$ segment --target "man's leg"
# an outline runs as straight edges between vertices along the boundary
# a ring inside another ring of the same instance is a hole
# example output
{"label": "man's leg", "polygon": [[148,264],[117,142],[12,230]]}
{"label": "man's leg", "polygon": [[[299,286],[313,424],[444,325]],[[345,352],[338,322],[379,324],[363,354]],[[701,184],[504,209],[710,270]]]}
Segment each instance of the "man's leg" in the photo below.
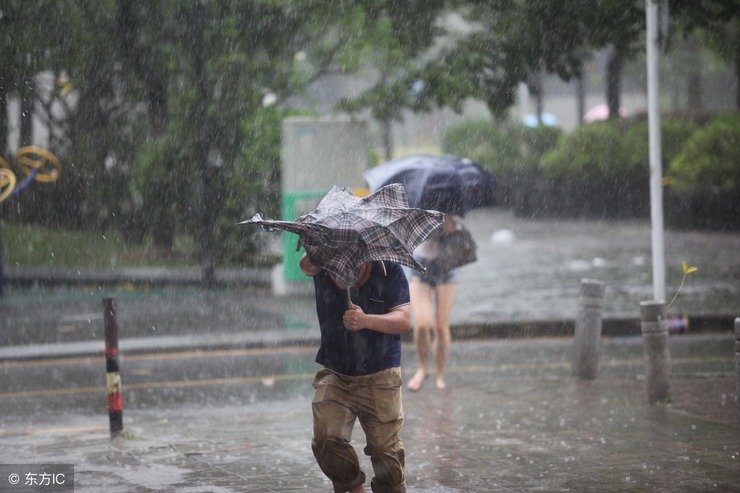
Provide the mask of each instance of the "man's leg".
{"label": "man's leg", "polygon": [[359,465],[359,461],[355,451],[350,442],[352,432],[356,417],[354,410],[350,407],[352,402],[348,384],[338,375],[324,368],[318,372],[314,380],[315,396],[312,404],[314,427],[314,437],[312,443],[313,453],[322,471],[333,483],[335,493],[345,493],[365,484],[366,477]]}
{"label": "man's leg", "polygon": [[403,423],[403,413],[401,395],[402,378],[400,368],[393,368],[378,373],[370,385],[362,387],[362,392],[356,392],[355,397],[362,400],[358,415],[367,439],[367,445],[363,451],[370,457],[374,471],[374,477],[371,484],[374,493],[405,493],[405,453],[403,444],[399,436]]}

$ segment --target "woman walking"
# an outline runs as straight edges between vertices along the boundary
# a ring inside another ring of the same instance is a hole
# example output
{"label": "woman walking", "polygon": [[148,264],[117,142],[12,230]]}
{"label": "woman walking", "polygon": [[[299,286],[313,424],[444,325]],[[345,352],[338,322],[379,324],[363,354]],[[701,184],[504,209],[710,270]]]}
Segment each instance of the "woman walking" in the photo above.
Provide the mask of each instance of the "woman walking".
{"label": "woman walking", "polygon": [[414,254],[417,261],[428,269],[424,272],[414,271],[409,282],[410,295],[413,318],[413,337],[417,352],[418,368],[414,375],[407,383],[407,388],[414,392],[420,390],[430,373],[429,361],[431,348],[434,356],[434,383],[436,388],[441,390],[447,388],[444,376],[451,339],[450,326],[450,316],[455,300],[457,286],[454,270],[441,270],[435,267],[433,262],[440,253],[439,241],[442,236],[450,234],[460,227],[460,215],[448,213],[442,226],[433,232],[416,250]]}

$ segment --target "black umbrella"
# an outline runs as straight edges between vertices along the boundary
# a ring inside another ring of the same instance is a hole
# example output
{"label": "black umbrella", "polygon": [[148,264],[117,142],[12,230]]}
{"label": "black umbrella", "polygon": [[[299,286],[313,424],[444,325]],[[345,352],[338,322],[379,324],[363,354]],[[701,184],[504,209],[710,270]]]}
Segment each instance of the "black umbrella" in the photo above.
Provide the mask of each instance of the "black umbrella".
{"label": "black umbrella", "polygon": [[494,205],[495,180],[491,174],[478,164],[468,159],[447,155],[439,155],[417,154],[385,162],[367,171],[364,175],[372,191],[392,183],[400,183],[404,186],[411,206],[426,209],[430,209],[463,215],[470,209]]}
{"label": "black umbrella", "polygon": [[294,221],[265,220],[258,214],[239,224],[259,224],[269,230],[282,230],[296,233],[300,238],[299,246],[303,246],[313,264],[334,275],[350,286],[356,284],[360,267],[368,261],[385,260],[399,263],[418,270],[424,269],[412,256],[412,252],[432,231],[443,223],[445,215],[436,211],[428,211],[409,207],[405,192],[402,186],[395,184],[383,188],[365,197],[357,197],[344,188],[333,187],[313,212],[301,216]]}

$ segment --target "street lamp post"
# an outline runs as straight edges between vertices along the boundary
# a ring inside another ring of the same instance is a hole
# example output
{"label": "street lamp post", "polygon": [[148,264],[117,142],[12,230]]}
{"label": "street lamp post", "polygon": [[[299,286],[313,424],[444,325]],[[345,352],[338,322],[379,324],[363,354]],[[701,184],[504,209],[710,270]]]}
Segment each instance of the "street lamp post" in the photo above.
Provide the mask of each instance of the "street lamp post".
{"label": "street lamp post", "polygon": [[648,108],[649,146],[651,218],[651,235],[654,301],[665,302],[665,271],[664,248],[663,195],[662,183],[661,122],[659,88],[659,76],[658,72],[662,34],[658,26],[659,4],[660,0],[646,0],[647,50]]}

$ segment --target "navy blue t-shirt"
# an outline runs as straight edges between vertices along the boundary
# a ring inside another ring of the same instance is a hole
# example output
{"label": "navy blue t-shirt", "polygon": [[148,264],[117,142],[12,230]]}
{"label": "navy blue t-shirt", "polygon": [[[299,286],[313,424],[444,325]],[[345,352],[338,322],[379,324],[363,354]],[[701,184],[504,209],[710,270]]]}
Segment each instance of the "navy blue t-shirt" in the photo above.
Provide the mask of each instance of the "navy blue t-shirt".
{"label": "navy blue t-shirt", "polygon": [[[353,331],[346,329],[343,325],[343,316],[348,306],[346,289],[341,289],[334,283],[326,272],[322,272],[313,277],[316,297],[317,313],[321,330],[321,344],[316,358],[316,362],[338,373],[351,376],[367,375],[401,365],[401,336],[397,334],[385,334],[369,329]],[[401,266],[390,262],[373,262],[371,274],[366,282],[359,288],[351,288],[352,302],[360,307],[367,314],[385,314],[393,308],[410,303],[408,282]]]}

